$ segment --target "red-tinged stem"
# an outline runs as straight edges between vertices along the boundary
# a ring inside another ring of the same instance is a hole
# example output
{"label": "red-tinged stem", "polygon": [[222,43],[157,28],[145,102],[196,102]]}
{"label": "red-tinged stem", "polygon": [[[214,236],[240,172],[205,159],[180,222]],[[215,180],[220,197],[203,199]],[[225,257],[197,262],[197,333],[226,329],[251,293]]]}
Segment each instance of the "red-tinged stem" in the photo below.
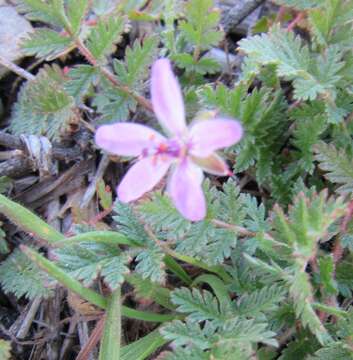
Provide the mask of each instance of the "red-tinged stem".
{"label": "red-tinged stem", "polygon": [[101,71],[110,82],[124,92],[129,95],[133,97],[141,106],[145,107],[149,111],[153,112],[153,108],[151,102],[142,96],[136,94],[132,91],[126,86],[120,83],[116,76],[106,68],[102,66],[100,66],[88,48],[77,38],[76,43],[77,48],[90,64],[94,66],[99,67]]}
{"label": "red-tinged stem", "polygon": [[304,12],[299,12],[296,16],[293,21],[290,22],[287,28],[287,31],[293,31],[295,27],[300,21],[304,19]]}

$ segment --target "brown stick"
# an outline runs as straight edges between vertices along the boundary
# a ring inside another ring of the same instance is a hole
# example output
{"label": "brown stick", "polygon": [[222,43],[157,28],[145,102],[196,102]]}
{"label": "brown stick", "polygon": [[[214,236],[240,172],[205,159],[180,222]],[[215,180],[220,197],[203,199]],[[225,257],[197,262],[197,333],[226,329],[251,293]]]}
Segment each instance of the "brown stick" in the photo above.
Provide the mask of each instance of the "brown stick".
{"label": "brown stick", "polygon": [[88,341],[81,350],[76,358],[76,360],[87,360],[89,355],[99,342],[102,335],[105,321],[105,316],[99,320],[96,325],[90,336]]}

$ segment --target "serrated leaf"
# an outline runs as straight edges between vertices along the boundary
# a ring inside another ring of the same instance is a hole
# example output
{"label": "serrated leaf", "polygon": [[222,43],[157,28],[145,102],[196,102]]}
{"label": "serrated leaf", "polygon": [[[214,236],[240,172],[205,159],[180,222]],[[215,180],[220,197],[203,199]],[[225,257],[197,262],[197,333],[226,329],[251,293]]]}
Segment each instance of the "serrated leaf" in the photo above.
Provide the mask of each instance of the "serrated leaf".
{"label": "serrated leaf", "polygon": [[144,221],[152,227],[155,232],[164,234],[167,233],[170,239],[174,239],[181,238],[190,228],[191,224],[178,212],[168,196],[163,195],[158,192],[154,192],[151,201],[145,201],[140,204],[138,208]]}
{"label": "serrated leaf", "polygon": [[49,0],[45,1],[39,0],[18,0],[18,11],[26,13],[27,17],[31,20],[39,21],[62,27],[65,27],[67,24],[67,20],[64,9],[64,0]]}
{"label": "serrated leaf", "polygon": [[126,49],[125,58],[124,62],[117,60],[114,61],[114,68],[117,75],[120,81],[125,85],[129,86],[130,89],[136,90],[140,90],[141,86],[141,82],[148,76],[149,67],[157,53],[158,40],[155,36],[151,36],[143,40],[143,44],[136,40],[133,44],[133,46]]}
{"label": "serrated leaf", "polygon": [[172,59],[175,61],[179,68],[185,69],[188,72],[193,72],[197,73],[201,75],[209,74],[213,74],[220,70],[220,64],[213,59],[208,58],[204,57],[200,59],[196,60],[193,57],[193,56],[187,53],[179,53],[172,56]]}
{"label": "serrated leaf", "polygon": [[75,111],[73,98],[67,94],[63,88],[63,75],[58,66],[54,65],[53,67],[46,66],[42,68],[34,80],[25,84],[22,88],[19,94],[19,99],[13,109],[10,127],[11,132],[17,135],[26,134],[41,135],[45,135],[51,139],[59,139],[62,134],[68,125],[68,123],[77,117],[77,112]]}
{"label": "serrated leaf", "polygon": [[16,249],[7,259],[0,264],[0,282],[4,291],[7,293],[12,293],[19,298],[23,296],[31,300],[37,297],[49,298],[53,293],[51,288],[45,286],[49,284],[49,277],[43,272],[30,260],[23,253]]}
{"label": "serrated leaf", "polygon": [[100,63],[106,63],[106,57],[115,51],[115,45],[121,41],[121,36],[124,29],[125,23],[125,19],[120,16],[118,17],[110,17],[106,19],[101,18],[98,22],[96,26],[92,29],[90,34],[87,39],[87,47],[90,51],[95,59]]}
{"label": "serrated leaf", "polygon": [[181,23],[179,27],[183,36],[191,44],[202,49],[206,49],[213,45],[216,45],[222,39],[223,34],[215,29],[218,24],[220,19],[220,12],[216,9],[212,8],[213,4],[213,0],[194,0],[188,2],[186,5],[185,13],[187,21]]}
{"label": "serrated leaf", "polygon": [[65,82],[64,87],[67,93],[73,97],[79,102],[83,100],[83,99],[89,91],[92,85],[96,82],[98,75],[96,68],[92,66],[88,65],[78,65],[72,68],[68,74],[69,80]]}
{"label": "serrated leaf", "polygon": [[278,307],[278,303],[279,303],[284,299],[286,292],[284,288],[275,284],[274,285],[265,287],[259,290],[256,290],[248,294],[245,294],[237,301],[236,312],[243,316],[248,314],[254,316],[254,314],[265,311],[270,311]]}
{"label": "serrated leaf", "polygon": [[164,283],[166,275],[164,267],[165,268],[163,260],[165,254],[156,246],[142,251],[137,255],[136,260],[138,263],[135,268],[136,272],[140,274],[144,278],[150,278],[153,282]]}
{"label": "serrated leaf", "polygon": [[323,142],[321,142],[315,147],[316,159],[320,164],[320,168],[328,173],[325,174],[325,176],[328,180],[332,182],[340,185],[337,190],[338,193],[345,194],[353,192],[353,159],[350,158],[346,152],[337,150],[333,144],[330,145]]}
{"label": "serrated leaf", "polygon": [[191,322],[184,323],[178,320],[176,320],[168,324],[161,328],[161,333],[166,340],[171,340],[175,346],[191,345],[191,344],[202,350],[209,348],[211,346],[211,342],[207,338],[207,330],[203,329],[201,330],[200,326],[197,323]]}
{"label": "serrated leaf", "polygon": [[187,288],[181,288],[174,290],[171,294],[171,299],[174,304],[178,306],[177,311],[188,314],[187,318],[193,322],[201,322],[207,320],[215,320],[221,323],[225,320],[224,314],[221,314],[218,301],[210,292],[205,290],[201,291],[195,288],[191,290]]}
{"label": "serrated leaf", "polygon": [[80,31],[81,24],[85,16],[88,9],[89,4],[89,0],[67,0],[66,4],[67,8],[66,12],[71,29],[72,34],[76,34]]}
{"label": "serrated leaf", "polygon": [[38,57],[42,57],[46,58],[53,57],[63,52],[72,45],[72,39],[57,32],[50,29],[40,28],[42,29],[37,29],[32,33],[22,42],[21,47],[22,50],[25,55],[35,55]]}
{"label": "serrated leaf", "polygon": [[128,254],[121,253],[118,248],[104,244],[94,243],[81,243],[80,245],[68,246],[64,248],[55,250],[58,260],[58,265],[60,266],[74,278],[82,281],[85,286],[91,285],[97,278],[100,274],[102,276],[106,284],[113,290],[117,289],[124,280],[124,275],[130,272],[126,264],[130,261]]}

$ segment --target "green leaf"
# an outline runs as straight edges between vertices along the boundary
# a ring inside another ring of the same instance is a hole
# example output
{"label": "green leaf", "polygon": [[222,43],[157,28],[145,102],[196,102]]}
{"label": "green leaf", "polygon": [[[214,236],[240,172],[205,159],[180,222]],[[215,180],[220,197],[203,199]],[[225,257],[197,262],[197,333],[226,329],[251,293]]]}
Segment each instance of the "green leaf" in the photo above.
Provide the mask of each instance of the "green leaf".
{"label": "green leaf", "polygon": [[333,144],[327,144],[321,141],[315,148],[316,155],[316,159],[319,163],[321,169],[327,172],[325,176],[328,180],[332,182],[340,185],[337,190],[338,193],[343,194],[351,193],[353,190],[353,159],[346,152],[337,150]]}
{"label": "green leaf", "polygon": [[158,38],[154,36],[150,36],[144,40],[142,44],[137,40],[133,43],[132,47],[127,47],[124,62],[115,59],[113,65],[114,65],[114,69],[121,83],[128,86],[132,90],[141,90],[143,81],[148,77],[150,65],[157,54]]}
{"label": "green leaf", "polygon": [[51,67],[45,65],[37,75],[36,79],[25,84],[21,89],[18,101],[15,105],[12,115],[10,127],[11,132],[17,135],[24,134],[45,135],[51,139],[60,139],[60,135],[64,132],[69,123],[77,119],[77,112],[74,106],[73,98],[67,94],[63,88],[63,75],[61,69],[55,65]]}
{"label": "green leaf", "polygon": [[53,295],[53,290],[44,284],[48,284],[51,279],[43,272],[30,260],[21,252],[19,250],[15,250],[12,254],[7,257],[7,259],[0,264],[0,282],[5,293],[13,293],[18,298],[25,296],[27,299],[32,300],[37,297],[47,298]]}
{"label": "green leaf", "polygon": [[71,32],[75,35],[79,33],[81,26],[82,21],[83,21],[86,14],[88,12],[89,0],[67,0],[67,5],[66,3],[67,8],[66,13],[70,24],[70,28]]}
{"label": "green leaf", "polygon": [[115,17],[110,17],[106,19],[100,18],[96,26],[92,29],[90,34],[87,39],[87,47],[90,51],[95,59],[100,63],[106,63],[106,56],[112,54],[115,50],[115,44],[120,43],[122,34],[125,24],[125,19],[119,15]]}
{"label": "green leaf", "polygon": [[97,243],[82,243],[79,245],[69,246],[55,250],[55,253],[58,259],[58,264],[71,276],[76,279],[81,280],[85,286],[89,286],[97,279],[98,275],[102,276],[106,284],[113,290],[117,289],[121,285],[124,280],[124,275],[130,273],[127,264],[130,260],[128,253],[122,253],[116,246],[95,242]]}
{"label": "green leaf", "polygon": [[309,358],[309,360],[333,360],[331,359],[340,360],[349,360],[353,359],[353,354],[351,349],[343,343],[339,342],[335,342],[337,343],[333,343],[326,347],[322,348],[315,352],[314,356]]}
{"label": "green leaf", "polygon": [[140,274],[144,278],[150,278],[153,282],[164,283],[166,277],[165,270],[165,266],[163,261],[164,257],[164,253],[156,246],[147,249],[142,251],[137,255],[136,260],[138,263],[136,266],[135,271]]}
{"label": "green leaf", "polygon": [[121,360],[144,360],[167,342],[160,334],[159,329],[156,329],[145,336],[136,341],[121,348]]}
{"label": "green leaf", "polygon": [[43,256],[36,251],[25,246],[21,244],[21,249],[26,256],[47,273],[58,281],[64,286],[91,303],[101,308],[105,309],[107,305],[107,301],[104,297],[92,290],[86,288],[81,285],[81,283],[76,280],[69,275],[61,269],[53,262],[48,260]]}
{"label": "green leaf", "polygon": [[188,319],[193,322],[199,322],[207,320],[216,320],[220,322],[225,320],[224,314],[221,314],[218,301],[209,291],[205,290],[201,291],[195,288],[191,290],[184,287],[179,289],[174,290],[171,295],[171,299],[174,304],[178,306],[177,311],[188,314]]}
{"label": "green leaf", "polygon": [[119,360],[120,358],[121,324],[121,289],[117,288],[111,295],[109,299],[105,318],[103,335],[102,337],[99,354],[99,360]]}
{"label": "green leaf", "polygon": [[57,241],[62,240],[65,236],[47,224],[36,215],[29,210],[25,208],[17,203],[0,194],[0,213],[4,214],[11,221],[25,231],[49,243],[53,243]]}
{"label": "green leaf", "polygon": [[[149,69],[157,53],[158,40],[154,35],[145,39],[142,44],[137,40],[133,43],[132,47],[127,47],[124,61],[120,60],[114,59],[113,64],[118,80],[123,86],[127,86],[132,92],[138,93],[144,91],[144,81],[149,75]],[[118,88],[105,79],[101,79],[100,86],[100,91],[98,95],[94,97],[93,102],[97,108],[98,112],[102,114],[101,123],[112,122],[118,120],[123,121],[129,118],[130,111],[135,111],[137,103],[135,99]]]}
{"label": "green leaf", "polygon": [[45,23],[49,23],[55,26],[66,27],[68,24],[64,9],[64,0],[49,0],[45,1],[39,0],[18,0],[18,11],[26,13],[27,17],[31,20],[44,22]]}
{"label": "green leaf", "polygon": [[78,65],[73,67],[68,74],[69,80],[65,82],[64,87],[67,93],[76,99],[76,101],[81,102],[87,94],[91,88],[96,82],[98,78],[97,71],[95,67],[88,65]]}
{"label": "green leaf", "polygon": [[277,308],[280,302],[284,300],[286,293],[285,289],[281,286],[274,284],[275,285],[263,287],[262,289],[253,291],[252,293],[242,295],[237,301],[236,312],[242,315],[253,315],[266,311],[271,311]]}
{"label": "green leaf", "polygon": [[323,291],[328,295],[336,295],[337,293],[337,285],[334,279],[334,275],[335,267],[333,259],[333,257],[329,255],[321,257],[320,257],[318,262],[319,264],[320,277],[320,281],[323,287]]}
{"label": "green leaf", "polygon": [[172,203],[170,198],[161,194],[160,192],[154,192],[150,201],[144,201],[139,205],[138,209],[144,221],[149,224],[156,233],[167,233],[170,239],[176,239],[183,236],[189,229],[191,225],[189,221],[182,217],[175,207]]}
{"label": "green leaf", "polygon": [[202,330],[198,324],[194,322],[190,322],[184,323],[178,320],[166,325],[161,329],[161,333],[165,339],[173,341],[174,346],[192,345],[191,344],[203,350],[211,347],[211,342],[207,339],[208,331],[207,327]]}
{"label": "green leaf", "polygon": [[243,39],[239,42],[239,49],[247,54],[255,61],[263,65],[273,64],[277,65],[277,74],[281,77],[293,78],[295,76],[302,76],[308,78],[312,77],[308,74],[311,64],[311,56],[308,47],[304,45],[298,36],[297,37],[291,32],[283,30],[278,26],[274,26],[270,30],[268,34],[256,35],[249,38]]}
{"label": "green leaf", "polygon": [[179,53],[172,56],[172,59],[175,61],[179,68],[185,69],[188,72],[193,72],[197,73],[201,75],[209,74],[213,74],[220,70],[220,65],[213,59],[208,58],[204,57],[200,59],[196,60],[193,57],[193,56],[187,53]]}
{"label": "green leaf", "polygon": [[[81,283],[73,278],[65,272],[54,263],[48,260],[35,251],[25,246],[21,246],[21,250],[42,269],[70,290],[89,302],[103,309],[107,308],[107,299],[96,292],[81,285]],[[129,308],[125,306],[122,306],[122,315],[134,319],[153,322],[163,322],[175,319],[174,315],[155,314],[148,312],[144,312]]]}
{"label": "green leaf", "polygon": [[220,18],[219,10],[212,8],[213,4],[213,0],[194,0],[187,2],[185,10],[186,21],[182,22],[179,27],[183,37],[191,44],[201,49],[206,49],[214,45],[217,45],[223,35],[220,31],[217,31],[217,26],[219,22]]}
{"label": "green leaf", "polygon": [[293,298],[296,315],[301,319],[303,326],[308,327],[316,336],[319,342],[323,344],[330,340],[330,336],[318,317],[313,308],[313,294],[311,285],[309,279],[308,274],[300,270],[297,270],[291,283],[290,293]]}
{"label": "green leaf", "polygon": [[69,37],[59,33],[50,29],[41,28],[36,30],[30,34],[29,38],[27,38],[22,42],[21,47],[22,50],[25,55],[34,55],[38,57],[42,57],[47,59],[54,57],[63,52],[72,45],[72,39]]}

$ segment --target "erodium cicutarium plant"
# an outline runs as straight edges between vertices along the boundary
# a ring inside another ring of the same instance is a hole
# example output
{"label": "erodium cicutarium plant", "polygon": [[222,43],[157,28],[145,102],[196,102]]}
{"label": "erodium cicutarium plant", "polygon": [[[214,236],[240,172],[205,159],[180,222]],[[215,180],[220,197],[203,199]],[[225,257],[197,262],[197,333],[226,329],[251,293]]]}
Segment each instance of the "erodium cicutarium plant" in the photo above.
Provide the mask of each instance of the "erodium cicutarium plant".
{"label": "erodium cicutarium plant", "polygon": [[139,198],[148,191],[152,190],[171,168],[171,172],[168,182],[167,191],[177,209],[186,218],[192,221],[202,220],[206,214],[206,201],[202,189],[203,171],[216,175],[225,176],[231,172],[225,162],[215,151],[232,145],[241,139],[243,131],[239,122],[233,119],[219,117],[211,119],[195,121],[190,126],[186,125],[184,104],[179,84],[172,71],[170,62],[166,59],[158,59],[152,67],[151,92],[153,108],[157,118],[168,136],[166,137],[146,126],[133,123],[118,123],[100,126],[96,133],[95,140],[98,146],[111,153],[123,156],[133,156],[138,157],[138,161],[132,166],[122,180],[117,189],[118,198],[122,202],[130,202]]}

